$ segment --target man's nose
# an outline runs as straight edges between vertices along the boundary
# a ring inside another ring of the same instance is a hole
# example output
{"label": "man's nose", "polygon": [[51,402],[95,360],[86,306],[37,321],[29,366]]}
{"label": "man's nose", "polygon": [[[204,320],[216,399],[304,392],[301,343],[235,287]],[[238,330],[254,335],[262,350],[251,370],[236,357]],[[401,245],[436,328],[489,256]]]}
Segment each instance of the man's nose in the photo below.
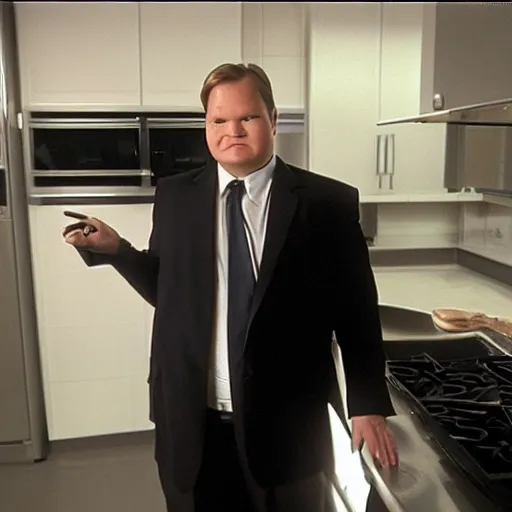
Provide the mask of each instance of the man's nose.
{"label": "man's nose", "polygon": [[234,120],[230,123],[230,135],[234,137],[242,137],[246,135],[246,131],[243,125],[242,121]]}

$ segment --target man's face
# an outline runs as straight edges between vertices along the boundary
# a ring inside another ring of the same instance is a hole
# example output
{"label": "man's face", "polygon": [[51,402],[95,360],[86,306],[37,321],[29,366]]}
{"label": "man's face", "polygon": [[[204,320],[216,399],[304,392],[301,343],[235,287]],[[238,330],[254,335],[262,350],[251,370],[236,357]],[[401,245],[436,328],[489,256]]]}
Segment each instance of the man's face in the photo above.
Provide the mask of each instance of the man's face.
{"label": "man's face", "polygon": [[276,115],[275,110],[271,118],[250,76],[239,81],[220,84],[213,88],[209,97],[206,116],[206,138],[209,149],[213,157],[228,171],[238,176],[243,176],[262,167],[271,157],[273,153],[274,139],[276,128]]}

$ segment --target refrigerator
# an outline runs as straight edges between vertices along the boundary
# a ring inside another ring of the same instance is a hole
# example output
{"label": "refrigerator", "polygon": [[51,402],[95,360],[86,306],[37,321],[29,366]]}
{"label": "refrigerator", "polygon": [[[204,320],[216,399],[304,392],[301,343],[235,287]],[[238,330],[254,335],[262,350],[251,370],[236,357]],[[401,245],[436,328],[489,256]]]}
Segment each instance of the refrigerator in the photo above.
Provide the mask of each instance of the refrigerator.
{"label": "refrigerator", "polygon": [[13,3],[2,1],[0,5],[0,463],[19,461],[40,461],[46,459],[48,442],[41,368],[38,347],[37,325],[32,273],[27,200],[22,153],[20,92],[17,59],[14,8]]}

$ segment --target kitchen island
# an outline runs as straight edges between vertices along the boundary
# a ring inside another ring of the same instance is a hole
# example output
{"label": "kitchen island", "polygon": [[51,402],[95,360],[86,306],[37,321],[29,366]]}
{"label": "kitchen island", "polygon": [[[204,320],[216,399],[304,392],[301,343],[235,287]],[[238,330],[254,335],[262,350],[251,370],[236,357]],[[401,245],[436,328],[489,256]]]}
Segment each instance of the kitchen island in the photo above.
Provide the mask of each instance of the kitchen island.
{"label": "kitchen island", "polygon": [[[397,416],[389,419],[389,424],[396,438],[401,461],[398,469],[382,469],[374,463],[366,447],[358,454],[351,454],[349,436],[331,410],[331,415],[339,489],[353,512],[364,511],[369,490],[368,480],[375,486],[390,511],[409,512],[471,512],[508,510],[499,506],[503,504],[503,498],[490,499],[485,491],[479,487],[478,481],[469,479],[457,464],[441,448],[429,423],[411,400],[394,386],[388,385]],[[427,344],[440,358],[459,359],[472,356],[468,347],[475,347],[475,334],[442,334],[434,328],[427,312],[382,305],[381,309],[385,344],[389,359],[394,359],[398,353],[417,354],[424,352]],[[478,335],[496,355],[512,351],[512,341],[489,331]],[[338,348],[334,347],[340,385],[345,398],[345,387],[341,355]]]}

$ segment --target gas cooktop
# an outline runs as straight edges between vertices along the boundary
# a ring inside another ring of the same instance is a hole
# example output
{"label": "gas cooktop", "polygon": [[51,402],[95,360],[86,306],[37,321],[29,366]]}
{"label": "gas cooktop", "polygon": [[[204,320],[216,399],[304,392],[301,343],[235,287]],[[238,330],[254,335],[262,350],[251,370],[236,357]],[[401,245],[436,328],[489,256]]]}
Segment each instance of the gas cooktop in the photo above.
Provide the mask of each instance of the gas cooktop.
{"label": "gas cooktop", "polygon": [[[498,503],[511,503],[512,487],[512,357],[505,355],[483,339],[473,338],[467,340],[463,339],[423,342],[410,341],[401,348],[397,344],[385,343],[388,356],[388,381],[400,392],[413,402],[418,413],[434,436],[437,443],[453,462]],[[418,354],[417,349],[424,350]]]}

